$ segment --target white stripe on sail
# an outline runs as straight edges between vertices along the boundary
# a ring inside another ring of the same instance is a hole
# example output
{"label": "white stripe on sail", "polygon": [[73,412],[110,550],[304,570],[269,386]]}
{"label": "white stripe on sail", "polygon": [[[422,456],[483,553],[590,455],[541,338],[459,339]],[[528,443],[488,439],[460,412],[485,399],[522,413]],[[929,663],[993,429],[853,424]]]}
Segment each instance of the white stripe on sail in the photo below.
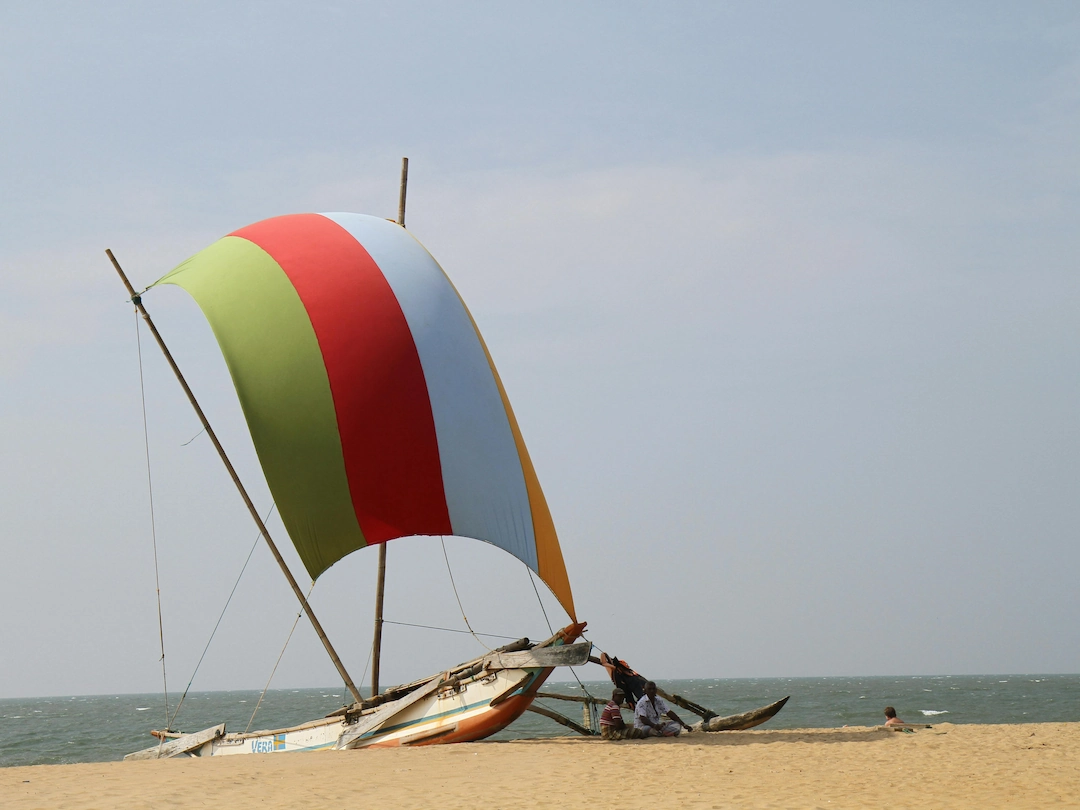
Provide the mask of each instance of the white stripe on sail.
{"label": "white stripe on sail", "polygon": [[454,534],[488,541],[513,554],[535,571],[538,567],[531,511],[521,462],[500,393],[481,343],[464,304],[437,262],[405,229],[378,217],[347,213],[323,213],[354,236],[381,269],[397,299],[413,335],[431,401],[449,515]]}

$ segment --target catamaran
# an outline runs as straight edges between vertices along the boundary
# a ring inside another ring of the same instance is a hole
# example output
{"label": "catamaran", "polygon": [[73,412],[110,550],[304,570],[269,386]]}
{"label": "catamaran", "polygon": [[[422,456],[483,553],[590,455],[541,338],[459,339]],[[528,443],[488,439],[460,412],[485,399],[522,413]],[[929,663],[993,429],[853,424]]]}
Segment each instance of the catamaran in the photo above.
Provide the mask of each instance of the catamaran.
{"label": "catamaran", "polygon": [[[138,294],[111,252],[107,251],[134,304],[160,346],[353,700],[331,714],[293,727],[230,734],[222,724],[197,732],[157,731],[158,744],[125,758],[157,758],[435,744],[479,740],[501,730],[524,712],[555,667],[585,664],[592,645],[578,641],[586,625],[577,621],[570,586],[552,517],[500,378],[469,311],[438,263],[404,226],[405,161],[397,221],[351,213],[300,214],[276,217],[236,230],[184,262]],[[524,639],[427,678],[380,692],[379,669],[386,542],[416,535],[467,537],[487,542],[518,558],[551,590],[572,621],[540,644]],[[312,582],[342,558],[369,545],[380,549],[371,694],[364,698],[331,644],[146,309],[143,296],[164,283],[180,286],[194,298],[210,325],[228,366],[261,466],[286,530]]]}
{"label": "catamaran", "polygon": [[[481,740],[504,728],[529,709],[587,736],[596,733],[594,722],[578,723],[532,702],[537,696],[586,703],[585,718],[605,701],[593,697],[538,692],[555,667],[600,663],[628,695],[637,695],[645,679],[616,658],[591,656],[579,621],[553,520],[500,378],[469,311],[441,267],[404,226],[408,160],[404,160],[397,221],[351,213],[301,214],[276,217],[236,230],[181,264],[138,294],[110,250],[108,256],[174,372],[266,542],[354,701],[326,716],[292,727],[230,734],[223,723],[194,733],[154,731],[158,744],[126,756],[134,759],[437,744]],[[379,681],[386,543],[416,535],[468,537],[487,542],[516,557],[551,590],[571,622],[539,644],[522,639],[427,678],[381,691]],[[194,298],[211,326],[232,378],[262,469],[287,532],[312,582],[343,557],[370,545],[379,548],[371,695],[363,698],[321,626],[144,305],[143,294],[164,283],[180,286]],[[750,712],[726,717],[661,689],[662,697],[701,716],[698,731],[744,730],[769,720],[786,704],[788,697]]]}

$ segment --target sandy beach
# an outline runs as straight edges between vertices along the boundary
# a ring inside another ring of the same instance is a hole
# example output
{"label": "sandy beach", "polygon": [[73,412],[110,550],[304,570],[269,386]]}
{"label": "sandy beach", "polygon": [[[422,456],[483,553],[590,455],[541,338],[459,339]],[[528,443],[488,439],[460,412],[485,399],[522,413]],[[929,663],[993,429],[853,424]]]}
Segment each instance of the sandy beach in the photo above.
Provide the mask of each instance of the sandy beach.
{"label": "sandy beach", "polygon": [[139,762],[115,762],[0,769],[0,806],[6,808],[231,808],[327,808],[334,807],[455,808],[668,807],[717,808],[859,808],[883,806],[915,808],[1080,807],[1080,722],[1024,725],[938,725],[906,733],[873,728],[733,732],[659,740],[612,743],[580,738],[370,751],[248,756]]}

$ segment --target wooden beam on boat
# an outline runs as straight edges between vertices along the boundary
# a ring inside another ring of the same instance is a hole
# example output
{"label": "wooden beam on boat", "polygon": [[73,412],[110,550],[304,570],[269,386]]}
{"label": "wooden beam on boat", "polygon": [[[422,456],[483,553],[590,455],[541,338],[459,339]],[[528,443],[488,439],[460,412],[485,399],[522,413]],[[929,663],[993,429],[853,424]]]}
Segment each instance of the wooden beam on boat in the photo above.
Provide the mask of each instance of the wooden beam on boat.
{"label": "wooden beam on boat", "polygon": [[596,736],[594,732],[557,713],[542,706],[538,706],[535,703],[529,706],[527,710],[549,718],[566,727],[571,729],[576,732],[585,736]]}
{"label": "wooden beam on boat", "polygon": [[596,698],[590,696],[572,695],[566,695],[548,692],[537,692],[536,697],[562,700],[601,706],[606,706],[608,700]]}
{"label": "wooden beam on boat", "polygon": [[441,678],[437,677],[432,679],[425,685],[403,697],[383,704],[369,714],[361,715],[357,722],[351,725],[340,735],[336,748],[341,749],[346,749],[356,743],[364,735],[389,721],[404,709],[435,691],[444,684]]}
{"label": "wooden beam on boat", "polygon": [[511,697],[515,696],[521,688],[532,681],[534,677],[532,673],[525,673],[518,681],[493,698],[489,701],[489,706],[497,706]]}
{"label": "wooden beam on boat", "polygon": [[717,716],[716,713],[679,695],[668,693],[657,686],[657,694],[665,700],[700,716],[707,721]]}
{"label": "wooden beam on boat", "polygon": [[579,666],[587,662],[592,645],[587,642],[583,643],[545,647],[537,647],[516,652],[493,652],[483,657],[483,668],[491,671],[503,669],[547,668],[558,666]]}
{"label": "wooden beam on boat", "polygon": [[745,730],[766,722],[778,713],[790,698],[789,696],[769,705],[739,714],[722,717],[713,717],[695,725],[694,730],[709,732]]}
{"label": "wooden beam on boat", "polygon": [[168,758],[189,752],[207,743],[224,735],[225,731],[225,723],[195,733],[182,735],[167,742],[145,749],[128,754],[124,757],[124,761]]}

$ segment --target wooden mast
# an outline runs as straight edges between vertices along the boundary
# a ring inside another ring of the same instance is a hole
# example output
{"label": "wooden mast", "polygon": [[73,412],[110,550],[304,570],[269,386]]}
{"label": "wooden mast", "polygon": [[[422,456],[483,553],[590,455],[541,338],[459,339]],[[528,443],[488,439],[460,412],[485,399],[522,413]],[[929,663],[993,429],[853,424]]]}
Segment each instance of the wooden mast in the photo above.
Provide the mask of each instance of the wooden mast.
{"label": "wooden mast", "polygon": [[258,511],[255,507],[200,406],[141,301],[141,297],[135,290],[110,249],[106,249],[106,253],[130,294],[131,300],[140,312],[182,387],[250,512],[269,548],[275,558],[347,687],[357,703],[363,702],[360,693],[330,642],[307,600],[272,539]]}
{"label": "wooden mast", "polygon": [[[378,695],[380,691],[380,665],[385,585],[386,555],[386,542],[379,544],[378,568],[375,607],[375,617],[372,656],[372,696]],[[397,222],[399,226],[404,227],[405,221],[406,196],[408,173],[408,157],[403,157],[402,164]]]}
{"label": "wooden mast", "polygon": [[380,688],[379,680],[382,630],[383,626],[383,611],[385,584],[386,554],[386,543],[384,542],[379,545],[378,571],[375,607],[375,622],[372,655],[373,659],[372,668],[372,696],[378,695]]}

